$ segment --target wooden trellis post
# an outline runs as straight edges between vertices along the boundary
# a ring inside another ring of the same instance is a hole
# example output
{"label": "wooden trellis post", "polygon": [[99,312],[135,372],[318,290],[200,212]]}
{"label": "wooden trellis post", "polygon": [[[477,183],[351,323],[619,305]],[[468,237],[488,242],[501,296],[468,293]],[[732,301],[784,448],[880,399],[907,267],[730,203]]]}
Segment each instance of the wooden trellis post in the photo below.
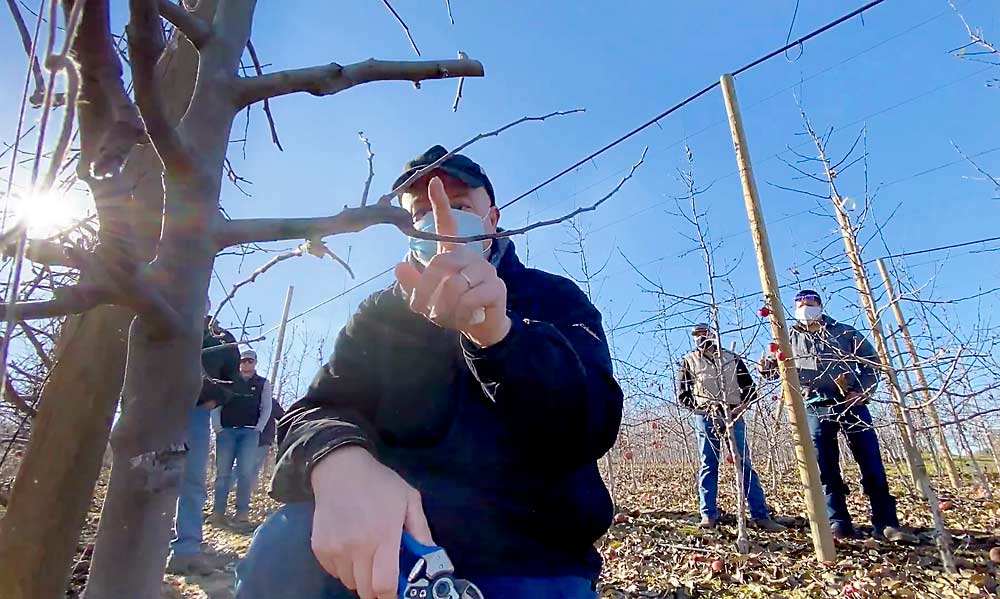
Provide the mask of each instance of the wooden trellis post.
{"label": "wooden trellis post", "polygon": [[[727,73],[720,79],[739,171],[765,302],[768,309],[772,334],[785,356],[791,356],[792,352],[767,233],[759,200],[732,76]],[[807,424],[805,409],[798,375],[793,363],[787,360],[778,360],[778,366],[781,380],[783,400],[786,404],[800,477],[805,488],[805,504],[810,524],[815,554],[819,561],[835,561],[836,554],[828,516],[826,512],[816,455]]]}

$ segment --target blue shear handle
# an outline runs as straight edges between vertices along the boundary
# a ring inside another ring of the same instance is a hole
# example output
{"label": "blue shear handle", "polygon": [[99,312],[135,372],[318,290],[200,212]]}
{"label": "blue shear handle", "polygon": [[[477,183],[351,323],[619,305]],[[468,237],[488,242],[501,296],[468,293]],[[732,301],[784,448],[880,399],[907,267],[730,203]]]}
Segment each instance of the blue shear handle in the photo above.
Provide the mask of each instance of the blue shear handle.
{"label": "blue shear handle", "polygon": [[398,595],[402,597],[404,590],[408,583],[408,576],[419,559],[424,556],[440,549],[440,547],[424,545],[417,540],[404,530],[401,538],[399,562],[399,576]]}

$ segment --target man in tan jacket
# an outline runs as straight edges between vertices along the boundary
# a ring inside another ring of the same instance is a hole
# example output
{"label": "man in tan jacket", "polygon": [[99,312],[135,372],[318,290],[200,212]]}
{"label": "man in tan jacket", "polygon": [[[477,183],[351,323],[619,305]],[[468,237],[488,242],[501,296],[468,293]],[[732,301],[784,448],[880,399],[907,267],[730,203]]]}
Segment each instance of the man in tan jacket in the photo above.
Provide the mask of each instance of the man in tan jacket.
{"label": "man in tan jacket", "polygon": [[677,377],[679,403],[693,411],[692,422],[697,436],[701,458],[699,481],[699,507],[702,518],[701,528],[712,529],[717,526],[719,515],[717,507],[718,475],[720,448],[725,445],[727,418],[728,413],[735,439],[735,449],[742,461],[742,486],[748,505],[753,524],[759,528],[775,532],[785,528],[771,519],[757,474],[753,470],[749,455],[745,450],[745,426],[741,413],[757,394],[753,380],[744,362],[738,355],[719,346],[717,337],[707,324],[700,323],[691,328],[695,348],[682,358]]}

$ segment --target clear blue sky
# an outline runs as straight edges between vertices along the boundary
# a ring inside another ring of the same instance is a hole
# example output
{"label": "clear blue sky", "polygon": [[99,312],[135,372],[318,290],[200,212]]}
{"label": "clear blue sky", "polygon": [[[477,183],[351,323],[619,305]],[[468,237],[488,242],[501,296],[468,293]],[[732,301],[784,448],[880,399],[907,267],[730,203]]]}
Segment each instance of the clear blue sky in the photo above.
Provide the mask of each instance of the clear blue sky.
{"label": "clear blue sky", "polygon": [[[487,3],[452,0],[456,25],[450,25],[443,2],[394,1],[426,58],[452,58],[459,49],[484,62],[487,77],[467,81],[460,110],[451,113],[455,82],[426,82],[419,91],[404,83],[375,83],[324,99],[303,95],[276,99],[272,105],[285,151],[272,147],[260,107],[253,109],[245,155],[235,144],[231,156],[238,173],[252,181],[249,198],[224,183],[223,204],[233,217],[323,215],[358,202],[367,167],[357,131],[367,133],[377,158],[373,193],[387,190],[405,160],[437,142],[449,147],[522,116],[584,106],[588,112],[523,126],[476,144],[466,152],[487,168],[502,204],[729,71],[784,43],[795,2],[635,2],[618,4],[581,2]],[[953,141],[970,155],[997,147],[1000,89],[986,87],[1000,68],[956,58],[948,52],[968,41],[963,26],[944,0],[892,0],[814,40],[739,77],[737,84],[780,279],[791,282],[790,267],[809,277],[813,269],[812,254],[836,239],[834,223],[812,197],[780,190],[769,183],[824,192],[822,185],[802,180],[774,155],[804,142],[796,97],[819,129],[836,128],[828,149],[839,160],[867,121],[869,185],[877,192],[873,208],[891,252],[905,252],[1000,234],[1000,201],[970,165],[962,162],[918,176],[923,171],[959,160]],[[639,279],[619,255],[620,250],[671,293],[689,295],[705,287],[700,257],[691,253],[687,225],[667,212],[683,189],[675,174],[684,164],[684,142],[694,150],[697,181],[713,186],[700,198],[714,239],[724,241],[716,259],[736,268],[722,297],[758,291],[759,285],[721,96],[717,89],[653,127],[502,212],[501,224],[510,227],[558,215],[607,193],[648,144],[649,156],[632,181],[601,209],[582,218],[590,263],[608,265],[595,282],[596,302],[610,320],[626,324],[646,319],[656,300],[638,289]],[[260,3],[253,39],[268,70],[369,58],[415,59],[398,25],[377,0],[347,2]],[[286,286],[295,284],[293,314],[353,285],[335,264],[306,256],[283,264],[238,295],[234,306],[271,326],[278,320]],[[910,274],[938,299],[962,297],[1000,286],[996,253],[968,254],[966,249],[909,258]],[[360,282],[402,257],[406,243],[396,230],[385,227],[329,239],[329,246],[351,262]],[[0,19],[0,43],[3,49],[0,138],[11,141],[24,66],[23,54],[8,18]],[[565,227],[552,227],[514,240],[523,259],[530,245],[529,265],[556,272],[576,266],[573,256],[555,253],[572,238]],[[313,342],[328,331],[333,336],[363,296],[391,281],[388,275],[300,319]],[[862,3],[801,1],[792,37],[805,33]],[[618,331],[615,344],[638,361],[665,359],[647,325]],[[950,322],[969,329],[998,305],[996,295],[939,310]],[[998,40],[999,6],[987,0],[957,2],[971,23]],[[219,259],[218,276],[230,285],[269,258],[257,254],[243,261]],[[860,163],[839,180],[843,194],[859,198],[865,194]],[[755,321],[756,298],[723,313],[730,325]],[[828,303],[831,314],[853,321],[858,313],[842,291]],[[982,166],[1000,174],[1000,151],[979,157]],[[667,326],[680,326],[706,317],[695,312],[670,318]],[[314,348],[302,364],[306,378],[319,362]],[[878,239],[865,248],[867,258],[887,253]],[[843,286],[843,278],[824,281],[833,292]],[[685,347],[684,334],[672,334],[672,342]],[[232,138],[243,137],[240,118]],[[225,294],[216,283],[213,297]]]}

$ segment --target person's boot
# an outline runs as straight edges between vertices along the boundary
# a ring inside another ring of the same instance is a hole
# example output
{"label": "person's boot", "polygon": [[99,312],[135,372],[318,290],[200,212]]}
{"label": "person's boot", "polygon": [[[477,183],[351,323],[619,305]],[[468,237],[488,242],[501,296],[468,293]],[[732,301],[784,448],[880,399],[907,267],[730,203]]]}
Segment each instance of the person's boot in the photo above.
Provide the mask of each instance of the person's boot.
{"label": "person's boot", "polygon": [[919,544],[919,538],[915,535],[898,527],[888,526],[882,530],[881,535],[876,534],[876,536],[881,536],[887,540],[894,543],[909,544]]}
{"label": "person's boot", "polygon": [[227,526],[229,523],[227,518],[224,512],[217,512],[213,511],[211,515],[206,519],[207,523],[218,527]]}
{"label": "person's boot", "polygon": [[718,524],[718,519],[708,516],[702,516],[699,526],[699,528],[706,530],[712,530],[716,528]]}
{"label": "person's boot", "polygon": [[199,553],[194,554],[172,554],[168,562],[166,569],[166,573],[174,575],[184,576],[193,575],[206,576],[215,572],[215,568],[208,564],[203,555]]}
{"label": "person's boot", "polygon": [[833,522],[831,525],[831,532],[834,539],[840,540],[856,538],[857,534],[852,524],[840,522]]}
{"label": "person's boot", "polygon": [[248,511],[238,511],[233,519],[233,523],[238,526],[245,526],[250,524],[250,517]]}
{"label": "person's boot", "polygon": [[768,532],[776,533],[785,531],[787,528],[769,517],[767,518],[757,518],[752,520],[752,525],[756,528]]}

